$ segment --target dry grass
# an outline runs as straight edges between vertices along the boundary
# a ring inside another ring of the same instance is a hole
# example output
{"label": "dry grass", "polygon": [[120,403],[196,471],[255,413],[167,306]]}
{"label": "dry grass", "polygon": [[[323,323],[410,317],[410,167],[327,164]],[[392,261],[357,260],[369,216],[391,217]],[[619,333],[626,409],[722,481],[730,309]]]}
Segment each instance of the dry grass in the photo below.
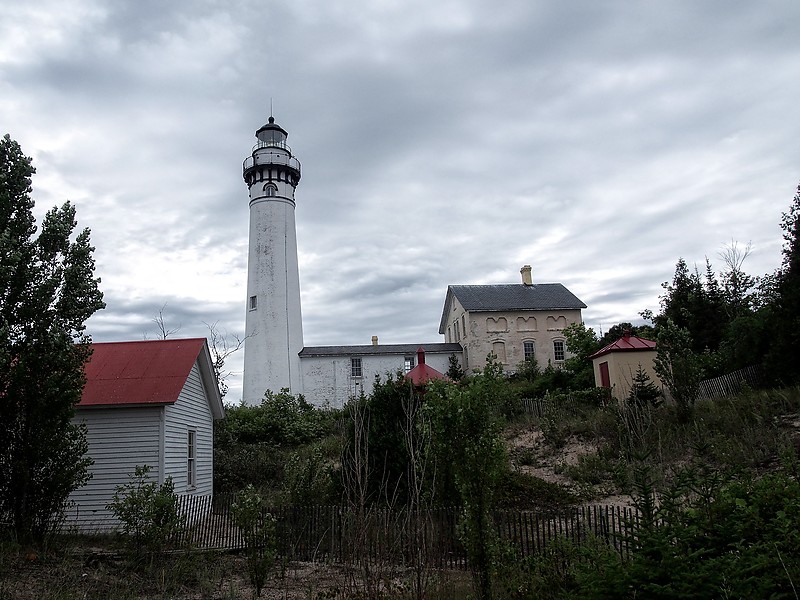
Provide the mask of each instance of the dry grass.
{"label": "dry grass", "polygon": [[[112,549],[99,547],[95,540],[78,538],[70,539],[70,546],[40,554],[9,545],[0,547],[0,597],[4,600],[142,599],[211,600],[236,600],[253,598],[254,590],[247,577],[244,557],[236,554],[187,552],[170,554],[158,558],[151,564],[135,567]],[[262,591],[261,598],[269,600],[347,600],[365,597],[358,572],[348,566],[293,562],[276,569]],[[467,573],[443,571],[433,573],[427,598],[446,600],[464,598],[471,593],[471,581]],[[382,598],[410,598],[410,572],[395,568],[379,585]]]}

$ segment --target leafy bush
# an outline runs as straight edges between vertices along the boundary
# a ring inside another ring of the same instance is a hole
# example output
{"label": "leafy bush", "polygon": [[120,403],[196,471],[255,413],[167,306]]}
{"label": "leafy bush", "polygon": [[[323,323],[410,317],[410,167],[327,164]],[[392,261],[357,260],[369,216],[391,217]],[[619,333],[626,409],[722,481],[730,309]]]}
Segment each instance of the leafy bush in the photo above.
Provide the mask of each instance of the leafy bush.
{"label": "leafy bush", "polygon": [[287,461],[285,469],[286,475],[286,493],[288,504],[295,506],[306,506],[337,503],[339,499],[338,488],[335,481],[340,480],[331,460],[325,457],[320,447],[316,446],[304,451],[299,451],[292,454]]}
{"label": "leafy bush", "polygon": [[301,395],[294,396],[285,389],[279,393],[267,392],[260,405],[256,406],[243,405],[227,409],[225,419],[215,423],[215,444],[222,448],[237,443],[252,444],[265,444],[275,447],[294,447],[322,437],[329,431],[332,425],[329,412],[314,407]]}
{"label": "leafy bush", "polygon": [[542,513],[549,513],[573,505],[579,501],[577,497],[562,486],[533,476],[509,470],[500,481],[496,495],[496,506],[500,508],[513,509],[529,509],[536,510]]}
{"label": "leafy bush", "polygon": [[251,485],[240,492],[231,507],[231,514],[234,524],[239,527],[243,535],[247,557],[248,573],[251,582],[255,588],[255,595],[259,597],[277,556],[277,546],[275,533],[276,525],[275,517],[267,512],[264,499]]}
{"label": "leafy bush", "polygon": [[216,494],[232,494],[250,485],[265,492],[269,489],[279,489],[284,481],[286,461],[290,450],[276,449],[266,444],[233,444],[226,447],[214,449],[214,489]]}
{"label": "leafy bush", "polygon": [[226,419],[214,422],[215,450],[214,488],[216,493],[233,493],[251,485],[264,492],[268,489],[278,490],[284,486],[285,464],[292,450],[332,435],[342,414],[338,411],[313,407],[301,395],[295,396],[284,390],[277,394],[268,392],[259,406],[242,405],[226,409]]}
{"label": "leafy bush", "polygon": [[796,553],[800,543],[800,483],[789,469],[756,479],[721,474],[701,462],[697,462],[681,472],[672,486],[660,497],[660,505],[654,502],[652,492],[640,493],[637,498],[642,514],[641,525],[628,541],[635,547],[629,562],[608,559],[601,570],[585,570],[581,578],[581,598],[704,598],[721,597],[740,598],[795,597],[795,582],[800,581],[800,556]]}
{"label": "leafy bush", "polygon": [[153,555],[163,551],[171,537],[185,527],[185,519],[179,512],[173,481],[169,476],[164,483],[159,485],[154,481],[150,481],[150,465],[136,466],[130,482],[117,487],[112,501],[107,507],[122,524],[122,532],[128,539],[132,550],[137,558]]}

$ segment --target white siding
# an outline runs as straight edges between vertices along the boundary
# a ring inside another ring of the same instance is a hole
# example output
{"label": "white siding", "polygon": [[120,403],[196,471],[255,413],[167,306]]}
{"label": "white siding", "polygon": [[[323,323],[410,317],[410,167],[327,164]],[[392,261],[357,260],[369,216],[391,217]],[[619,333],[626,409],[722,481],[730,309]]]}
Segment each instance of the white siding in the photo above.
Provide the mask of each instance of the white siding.
{"label": "white siding", "polygon": [[[213,474],[213,420],[206,391],[202,383],[199,367],[195,363],[176,402],[165,407],[164,468],[165,477],[171,476],[175,485],[175,490],[177,494],[208,495],[212,494]],[[196,486],[192,488],[187,487],[188,432],[191,428],[196,431]]]}
{"label": "white siding", "polygon": [[[362,377],[351,377],[351,356],[304,356],[301,360],[303,379],[303,393],[307,401],[318,406],[326,404],[339,409],[352,397],[363,391],[368,396],[372,391],[376,376],[385,380],[389,374],[403,373],[405,356],[413,356],[416,364],[416,353],[405,353],[362,355],[357,354],[351,355],[362,359]],[[449,367],[449,359],[451,352],[441,353],[425,352],[425,363],[445,374]]]}
{"label": "white siding", "polygon": [[106,529],[116,526],[116,521],[106,507],[112,499],[117,486],[129,481],[137,465],[150,465],[153,478],[159,479],[161,423],[162,407],[145,407],[88,409],[79,409],[74,421],[87,423],[88,454],[95,462],[90,468],[92,479],[83,487],[75,491],[69,498],[76,503],[67,511],[67,525],[75,525],[86,531]]}

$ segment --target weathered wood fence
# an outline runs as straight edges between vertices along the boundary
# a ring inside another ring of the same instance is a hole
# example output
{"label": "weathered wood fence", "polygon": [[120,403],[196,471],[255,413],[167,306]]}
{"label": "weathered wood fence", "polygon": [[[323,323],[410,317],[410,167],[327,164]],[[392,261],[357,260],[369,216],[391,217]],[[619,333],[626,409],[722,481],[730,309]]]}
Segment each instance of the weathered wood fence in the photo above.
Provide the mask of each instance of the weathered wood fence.
{"label": "weathered wood fence", "polygon": [[762,369],[758,366],[750,366],[725,375],[710,379],[705,380],[700,383],[700,398],[706,399],[721,398],[735,395],[741,392],[744,383],[753,388],[758,387],[762,381]]}
{"label": "weathered wood fence", "polygon": [[[307,507],[279,507],[267,510],[276,518],[276,535],[279,554],[295,560],[351,563],[366,559],[405,564],[422,561],[431,568],[464,569],[468,567],[466,552],[458,539],[459,508],[446,508],[419,512],[385,509],[368,509],[360,514],[339,506],[311,506]],[[625,558],[630,554],[630,534],[639,517],[634,508],[617,506],[589,506],[568,509],[559,513],[542,514],[531,511],[495,511],[494,520],[498,535],[525,558],[543,551],[556,539],[565,539],[580,544],[590,539],[602,540]],[[210,502],[190,497],[181,497],[180,506],[191,526],[174,542],[202,548],[239,549],[245,545],[242,534],[230,518],[231,497],[219,497]]]}

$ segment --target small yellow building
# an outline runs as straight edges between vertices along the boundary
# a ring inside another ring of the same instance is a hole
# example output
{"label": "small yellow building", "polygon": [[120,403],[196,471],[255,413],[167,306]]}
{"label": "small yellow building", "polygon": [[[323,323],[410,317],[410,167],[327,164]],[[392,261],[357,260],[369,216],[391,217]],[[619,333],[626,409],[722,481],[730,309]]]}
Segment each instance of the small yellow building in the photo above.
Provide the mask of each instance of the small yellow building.
{"label": "small yellow building", "polygon": [[623,337],[603,348],[590,356],[593,365],[596,387],[604,387],[609,389],[612,396],[616,399],[622,401],[628,398],[630,394],[634,378],[640,365],[655,385],[664,387],[654,370],[654,360],[656,356],[656,342],[638,337],[627,332]]}

